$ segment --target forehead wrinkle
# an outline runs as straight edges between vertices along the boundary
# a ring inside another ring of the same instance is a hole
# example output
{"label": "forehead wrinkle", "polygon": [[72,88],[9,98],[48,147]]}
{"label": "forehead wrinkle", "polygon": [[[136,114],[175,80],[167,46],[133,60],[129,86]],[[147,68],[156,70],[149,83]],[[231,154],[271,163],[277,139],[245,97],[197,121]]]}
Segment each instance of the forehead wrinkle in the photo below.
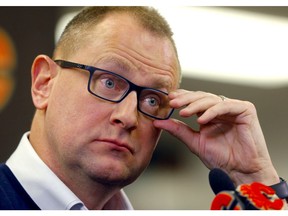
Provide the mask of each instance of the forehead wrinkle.
{"label": "forehead wrinkle", "polygon": [[[97,62],[97,64],[102,63],[112,63],[114,68],[115,66],[120,69],[116,71],[110,71],[124,76],[126,78],[128,77],[123,74],[125,72],[130,73],[134,71],[134,72],[140,70],[140,67],[138,67],[131,63],[127,60],[125,58],[121,58],[114,56],[107,56],[100,58]],[[165,88],[168,92],[168,89],[171,89],[171,84],[167,85],[169,83],[166,79],[160,78],[156,78],[158,79],[154,79],[152,83],[150,82],[149,84],[151,85],[142,86],[145,87],[153,88],[157,89],[161,89]],[[157,74],[161,76],[167,75],[165,74]],[[106,68],[101,68],[104,69],[108,69]],[[151,74],[152,75],[147,75],[149,76],[153,75]]]}
{"label": "forehead wrinkle", "polygon": [[[111,63],[118,68],[119,68],[119,71],[114,71],[112,72],[118,73],[123,72],[130,72],[134,69],[132,68],[136,69],[136,67],[128,61],[125,59],[121,59],[118,57],[113,56],[109,55],[101,58],[96,62],[99,63],[103,63],[101,62],[108,64],[106,63]],[[104,67],[103,69],[105,69]]]}

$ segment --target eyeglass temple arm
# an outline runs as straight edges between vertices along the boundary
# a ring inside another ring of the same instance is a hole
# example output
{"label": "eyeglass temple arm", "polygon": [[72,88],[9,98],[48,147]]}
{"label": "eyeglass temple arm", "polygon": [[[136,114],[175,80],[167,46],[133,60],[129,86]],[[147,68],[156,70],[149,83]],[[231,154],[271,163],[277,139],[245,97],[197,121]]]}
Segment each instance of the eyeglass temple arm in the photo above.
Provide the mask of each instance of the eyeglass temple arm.
{"label": "eyeglass temple arm", "polygon": [[55,60],[56,63],[60,66],[66,68],[74,68],[87,69],[87,66],[80,64],[67,61],[61,60]]}

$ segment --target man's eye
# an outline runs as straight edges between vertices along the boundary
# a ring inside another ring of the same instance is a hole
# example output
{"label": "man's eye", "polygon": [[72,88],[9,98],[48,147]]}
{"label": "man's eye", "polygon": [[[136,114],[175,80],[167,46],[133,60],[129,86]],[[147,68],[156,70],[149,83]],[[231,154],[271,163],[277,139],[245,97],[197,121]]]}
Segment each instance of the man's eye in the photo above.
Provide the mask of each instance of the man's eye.
{"label": "man's eye", "polygon": [[158,107],[159,107],[160,103],[159,99],[157,97],[149,96],[150,97],[146,97],[144,100],[144,101],[146,104],[147,105],[151,107],[155,107],[153,108]]}
{"label": "man's eye", "polygon": [[152,107],[159,105],[159,103],[156,98],[152,97],[148,98],[146,98],[146,100],[150,106],[154,106]]}
{"label": "man's eye", "polygon": [[106,79],[105,81],[105,85],[106,87],[111,89],[115,87],[115,85],[114,81],[110,79]]}

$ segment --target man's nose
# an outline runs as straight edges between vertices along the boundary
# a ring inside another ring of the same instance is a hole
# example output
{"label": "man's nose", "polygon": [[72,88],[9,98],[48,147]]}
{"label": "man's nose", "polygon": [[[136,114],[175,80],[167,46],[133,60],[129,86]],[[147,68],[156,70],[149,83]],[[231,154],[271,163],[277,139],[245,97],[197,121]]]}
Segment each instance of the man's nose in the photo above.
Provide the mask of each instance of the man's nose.
{"label": "man's nose", "polygon": [[110,121],[112,124],[116,124],[123,128],[131,130],[136,128],[138,124],[138,119],[137,100],[137,94],[135,91],[131,91],[121,102],[114,104],[114,109],[110,117]]}

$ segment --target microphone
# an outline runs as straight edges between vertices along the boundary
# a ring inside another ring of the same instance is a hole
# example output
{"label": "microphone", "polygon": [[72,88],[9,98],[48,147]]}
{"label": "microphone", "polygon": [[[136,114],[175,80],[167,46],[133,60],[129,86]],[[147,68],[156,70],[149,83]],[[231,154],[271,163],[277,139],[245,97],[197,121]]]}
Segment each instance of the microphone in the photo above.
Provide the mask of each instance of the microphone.
{"label": "microphone", "polygon": [[245,207],[243,203],[237,195],[235,189],[236,191],[236,188],[234,184],[228,175],[223,171],[221,169],[215,168],[216,169],[212,169],[209,173],[209,182],[211,187],[213,191],[216,196],[213,201],[210,208],[212,210],[240,210],[245,209]]}
{"label": "microphone", "polygon": [[257,182],[253,182],[252,184],[246,184],[240,185],[236,188],[229,176],[222,170],[217,168],[210,171],[209,176],[209,182],[212,189],[216,196],[213,200],[210,209],[213,210],[280,210],[284,209],[284,201],[278,198],[275,192],[272,188],[265,185]]}
{"label": "microphone", "polygon": [[222,170],[218,168],[214,168],[216,169],[212,169],[209,173],[209,182],[214,194],[217,194],[222,191],[233,191],[236,189],[233,182],[232,181],[228,175]]}

